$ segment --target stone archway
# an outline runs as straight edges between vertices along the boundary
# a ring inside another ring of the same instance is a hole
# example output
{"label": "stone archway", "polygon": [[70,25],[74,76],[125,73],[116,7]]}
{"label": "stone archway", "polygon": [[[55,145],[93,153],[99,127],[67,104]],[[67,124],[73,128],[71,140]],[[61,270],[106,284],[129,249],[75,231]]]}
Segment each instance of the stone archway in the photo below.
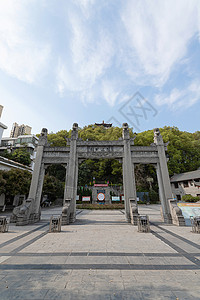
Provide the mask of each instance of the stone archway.
{"label": "stone archway", "polygon": [[167,150],[167,146],[163,141],[159,129],[154,129],[154,143],[149,146],[134,146],[134,139],[131,140],[127,123],[123,123],[123,129],[122,138],[115,141],[84,141],[78,138],[78,124],[74,122],[72,130],[71,138],[67,140],[67,147],[49,147],[47,141],[47,129],[42,129],[38,144],[34,171],[33,172],[29,196],[22,206],[15,208],[14,213],[16,222],[20,225],[38,221],[40,218],[40,201],[45,170],[46,165],[59,163],[66,166],[66,177],[63,208],[62,217],[63,215],[63,224],[68,224],[74,222],[76,218],[76,197],[78,173],[78,165],[80,160],[87,159],[94,159],[113,158],[122,160],[123,168],[123,178],[125,205],[125,214],[127,222],[131,222],[131,214],[136,218],[138,214],[135,179],[134,165],[140,163],[148,163],[156,166],[164,221],[168,223],[172,223],[173,219],[172,209],[178,212],[178,207],[173,202],[173,208],[169,206],[172,199],[172,193],[170,184],[165,151]]}

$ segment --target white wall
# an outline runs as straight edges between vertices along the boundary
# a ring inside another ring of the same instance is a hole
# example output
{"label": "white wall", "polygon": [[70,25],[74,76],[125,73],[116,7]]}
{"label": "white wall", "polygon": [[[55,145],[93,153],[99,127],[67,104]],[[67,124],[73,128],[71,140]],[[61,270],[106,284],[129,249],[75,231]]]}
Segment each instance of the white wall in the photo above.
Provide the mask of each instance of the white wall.
{"label": "white wall", "polygon": [[4,127],[3,129],[0,125],[0,143],[1,145],[2,134],[3,136]]}
{"label": "white wall", "polygon": [[0,162],[0,170],[4,170],[7,171],[11,170],[12,167],[8,165],[6,165]]}

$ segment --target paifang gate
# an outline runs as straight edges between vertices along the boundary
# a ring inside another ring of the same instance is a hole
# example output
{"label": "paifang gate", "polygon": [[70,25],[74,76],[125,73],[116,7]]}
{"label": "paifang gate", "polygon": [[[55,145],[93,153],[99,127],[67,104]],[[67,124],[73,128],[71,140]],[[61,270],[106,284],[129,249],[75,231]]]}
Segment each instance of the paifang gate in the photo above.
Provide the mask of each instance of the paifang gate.
{"label": "paifang gate", "polygon": [[115,141],[84,141],[78,138],[78,124],[74,122],[72,130],[71,138],[67,140],[69,144],[65,147],[49,147],[47,141],[47,129],[42,129],[38,144],[34,169],[28,198],[24,202],[21,206],[17,207],[13,210],[13,220],[19,225],[23,225],[35,222],[40,219],[40,202],[42,191],[44,176],[46,167],[52,164],[63,164],[66,168],[66,177],[62,217],[62,225],[74,222],[76,218],[76,198],[78,174],[78,166],[84,159],[103,159],[107,158],[120,160],[123,165],[123,177],[125,208],[125,214],[127,222],[131,222],[131,213],[136,219],[138,214],[134,168],[136,164],[151,164],[156,168],[159,187],[159,194],[162,206],[162,214],[164,222],[180,225],[180,220],[184,221],[180,210],[175,202],[172,198],[172,193],[169,178],[166,156],[167,145],[163,141],[162,137],[158,128],[154,130],[154,143],[149,146],[134,146],[134,138],[131,140],[127,123],[123,123],[123,129],[122,138]]}

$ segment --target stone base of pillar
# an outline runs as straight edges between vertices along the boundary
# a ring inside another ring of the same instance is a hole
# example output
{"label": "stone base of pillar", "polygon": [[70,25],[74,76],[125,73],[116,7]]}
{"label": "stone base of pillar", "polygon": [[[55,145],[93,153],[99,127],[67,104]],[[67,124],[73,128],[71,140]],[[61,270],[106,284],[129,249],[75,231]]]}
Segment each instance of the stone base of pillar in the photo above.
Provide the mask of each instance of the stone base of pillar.
{"label": "stone base of pillar", "polygon": [[172,224],[172,219],[171,214],[167,214],[163,215],[163,217],[164,223],[171,224]]}
{"label": "stone base of pillar", "polygon": [[70,222],[70,207],[71,199],[66,199],[65,198],[63,207],[62,212],[62,225],[68,225]]}
{"label": "stone base of pillar", "polygon": [[131,219],[130,215],[126,215],[126,221],[129,223],[131,223]]}
{"label": "stone base of pillar", "polygon": [[185,220],[183,216],[179,216],[178,219],[178,226],[185,226],[186,224],[185,225]]}
{"label": "stone base of pillar", "polygon": [[137,200],[133,198],[130,198],[129,201],[130,205],[129,203],[130,207],[130,223],[133,225],[137,226],[138,222],[138,216],[139,216],[137,204]]}
{"label": "stone base of pillar", "polygon": [[69,223],[74,223],[76,220],[76,214],[74,213],[70,213],[69,219]]}
{"label": "stone base of pillar", "polygon": [[177,201],[174,199],[170,199],[168,200],[169,204],[172,218],[172,222],[174,225],[181,226],[185,226],[185,220],[182,214],[182,212],[180,208],[179,206],[178,208]]}
{"label": "stone base of pillar", "polygon": [[32,224],[37,222],[41,220],[40,219],[41,214],[39,213],[35,214],[37,213],[34,213],[30,215],[28,219],[25,217],[17,217],[16,222],[16,226],[22,226]]}
{"label": "stone base of pillar", "polygon": [[68,216],[62,216],[61,226],[62,225],[69,225],[69,220]]}
{"label": "stone base of pillar", "polygon": [[138,224],[138,218],[139,214],[135,214],[137,215],[133,215],[133,225],[137,226]]}
{"label": "stone base of pillar", "polygon": [[36,212],[32,212],[35,210],[34,205],[34,199],[30,198],[28,198],[23,201],[22,205],[15,207],[13,210],[10,220],[11,223],[16,223],[17,226],[21,226],[30,224],[35,223],[39,221],[41,216],[41,209],[39,206],[39,212],[35,213]]}
{"label": "stone base of pillar", "polygon": [[163,214],[163,210],[162,207],[160,207],[161,221],[168,224],[172,224],[172,219],[171,214]]}

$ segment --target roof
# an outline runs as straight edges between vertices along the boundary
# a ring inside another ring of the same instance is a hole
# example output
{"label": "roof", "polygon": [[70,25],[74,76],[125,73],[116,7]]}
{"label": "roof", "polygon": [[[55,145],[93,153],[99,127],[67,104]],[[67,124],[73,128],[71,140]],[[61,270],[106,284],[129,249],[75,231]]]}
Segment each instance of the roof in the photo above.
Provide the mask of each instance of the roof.
{"label": "roof", "polygon": [[26,135],[20,135],[16,138],[32,138],[33,137],[37,139],[38,140],[40,139],[35,135],[34,134],[28,135],[24,134]]}
{"label": "roof", "polygon": [[104,121],[101,123],[95,123],[96,126],[101,126],[108,127],[112,127],[112,123],[105,123]]}
{"label": "roof", "polygon": [[30,171],[28,172],[32,172],[32,169],[29,167],[22,164],[6,158],[1,156],[0,157],[0,165],[6,166],[7,167],[20,169]]}
{"label": "roof", "polygon": [[199,179],[200,177],[200,169],[197,169],[197,170],[189,172],[182,173],[178,174],[174,174],[171,178],[170,181],[172,182],[176,182],[188,180]]}
{"label": "roof", "polygon": [[33,138],[33,136],[36,140],[40,140],[39,139],[36,135],[32,134],[30,135],[21,135],[17,137],[2,137],[2,140],[7,141],[14,141],[18,139],[19,138],[23,139],[26,138]]}
{"label": "roof", "polygon": [[2,137],[2,140],[16,140],[16,138],[6,137]]}
{"label": "roof", "polygon": [[2,129],[7,129],[7,126],[0,122],[0,127],[4,128]]}

